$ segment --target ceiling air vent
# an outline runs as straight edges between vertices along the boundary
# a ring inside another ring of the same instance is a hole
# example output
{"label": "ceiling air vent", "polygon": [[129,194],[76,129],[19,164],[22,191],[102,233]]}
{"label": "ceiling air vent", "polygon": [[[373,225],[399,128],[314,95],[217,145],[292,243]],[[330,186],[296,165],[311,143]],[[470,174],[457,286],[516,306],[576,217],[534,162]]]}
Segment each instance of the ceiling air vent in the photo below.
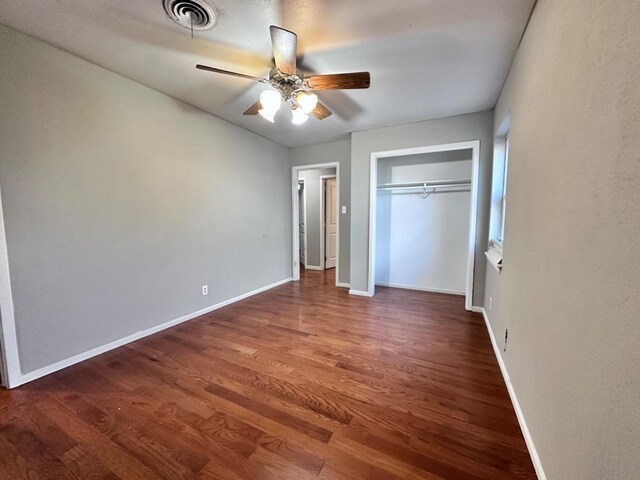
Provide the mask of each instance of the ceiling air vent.
{"label": "ceiling air vent", "polygon": [[164,0],[164,8],[166,12],[173,21],[184,28],[195,30],[207,30],[213,28],[217,20],[214,9],[203,0]]}

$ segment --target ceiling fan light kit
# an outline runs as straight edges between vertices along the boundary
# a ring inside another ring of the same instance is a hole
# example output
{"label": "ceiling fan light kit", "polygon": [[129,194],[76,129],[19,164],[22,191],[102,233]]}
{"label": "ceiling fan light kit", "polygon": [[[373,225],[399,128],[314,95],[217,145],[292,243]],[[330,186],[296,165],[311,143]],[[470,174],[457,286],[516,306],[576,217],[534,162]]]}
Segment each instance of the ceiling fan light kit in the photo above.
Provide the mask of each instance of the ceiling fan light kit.
{"label": "ceiling fan light kit", "polygon": [[276,112],[277,114],[277,110],[272,110],[260,109],[258,112],[260,116],[271,123],[274,123],[275,117]]}
{"label": "ceiling fan light kit", "polygon": [[303,111],[301,107],[296,107],[292,108],[292,123],[298,125],[302,124],[306,122],[308,118],[308,114]]}
{"label": "ceiling fan light kit", "polygon": [[315,109],[318,102],[318,98],[315,94],[304,91],[301,91],[296,94],[295,100],[305,114],[309,114]]}
{"label": "ceiling fan light kit", "polygon": [[273,90],[267,90],[263,91],[260,97],[260,102],[261,108],[257,111],[262,117],[272,123],[274,123],[275,115],[279,109],[281,105],[281,96],[277,91]]}
{"label": "ceiling fan light kit", "polygon": [[297,37],[295,33],[276,26],[271,26],[270,29],[275,65],[271,70],[267,79],[202,65],[196,65],[197,69],[238,77],[269,84],[273,89],[262,92],[260,99],[245,111],[242,115],[259,115],[274,124],[275,116],[283,101],[291,103],[292,123],[298,125],[304,123],[310,114],[320,120],[328,117],[333,113],[318,100],[318,96],[311,91],[318,90],[367,89],[370,84],[370,72],[360,72],[324,75],[311,75],[306,77],[296,68],[297,46]]}

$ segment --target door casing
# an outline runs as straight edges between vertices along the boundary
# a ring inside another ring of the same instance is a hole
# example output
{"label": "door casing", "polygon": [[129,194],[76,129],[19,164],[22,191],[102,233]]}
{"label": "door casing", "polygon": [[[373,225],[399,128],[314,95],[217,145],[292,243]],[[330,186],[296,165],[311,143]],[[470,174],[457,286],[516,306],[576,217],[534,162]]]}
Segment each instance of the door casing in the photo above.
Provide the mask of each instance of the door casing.
{"label": "door casing", "polygon": [[372,152],[370,158],[369,211],[368,278],[368,292],[349,292],[358,295],[374,296],[375,290],[376,211],[377,199],[377,174],[378,160],[383,158],[460,150],[472,149],[472,167],[470,213],[469,237],[468,242],[466,283],[465,296],[465,308],[470,311],[474,310],[473,303],[475,256],[478,215],[478,192],[480,140],[452,143],[377,152]]}
{"label": "door casing", "polygon": [[307,226],[306,203],[306,180],[302,178],[298,180],[298,184],[302,184],[302,195],[298,194],[298,201],[300,201],[300,196],[302,196],[302,203],[300,213],[301,211],[303,219],[302,223],[304,226],[304,232],[300,232],[300,224],[298,219],[298,239],[302,234],[302,245],[299,246],[300,257],[304,258],[306,266],[307,248]]}
{"label": "door casing", "polygon": [[[340,165],[338,161],[331,162],[296,166],[292,167],[291,185],[292,199],[292,277],[294,282],[300,279],[300,268],[298,256],[299,254],[299,236],[297,227],[299,215],[299,201],[297,189],[299,171],[304,170],[330,168],[336,168],[336,186],[337,190],[336,201],[339,211],[340,209]],[[348,288],[349,284],[344,284],[339,281],[340,275],[340,233],[341,213],[339,213],[337,227],[336,264],[336,286]]]}

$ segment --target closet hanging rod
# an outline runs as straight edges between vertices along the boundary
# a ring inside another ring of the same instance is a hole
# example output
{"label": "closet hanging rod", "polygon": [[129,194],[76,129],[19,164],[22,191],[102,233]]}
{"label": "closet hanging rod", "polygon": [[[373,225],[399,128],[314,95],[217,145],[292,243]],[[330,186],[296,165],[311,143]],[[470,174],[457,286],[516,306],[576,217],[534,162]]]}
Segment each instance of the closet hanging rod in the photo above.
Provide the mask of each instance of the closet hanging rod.
{"label": "closet hanging rod", "polygon": [[450,187],[462,187],[471,186],[471,180],[441,180],[439,181],[427,181],[417,182],[395,183],[391,183],[381,184],[376,187],[380,190],[408,189],[427,188]]}

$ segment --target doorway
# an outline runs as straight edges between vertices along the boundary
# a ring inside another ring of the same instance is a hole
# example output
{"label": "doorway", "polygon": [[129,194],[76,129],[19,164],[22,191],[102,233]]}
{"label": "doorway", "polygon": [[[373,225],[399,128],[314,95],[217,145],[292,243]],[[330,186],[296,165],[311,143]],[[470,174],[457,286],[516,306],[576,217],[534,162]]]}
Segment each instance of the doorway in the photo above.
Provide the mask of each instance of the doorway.
{"label": "doorway", "polygon": [[320,179],[322,184],[321,189],[321,223],[322,227],[320,253],[324,269],[336,268],[337,259],[337,225],[338,221],[337,200],[337,184],[335,175],[331,176],[321,176]]}
{"label": "doorway", "polygon": [[[466,310],[472,310],[473,297],[478,194],[479,140],[459,143],[371,153],[368,282],[368,296],[374,296],[376,283],[396,287],[464,294]],[[401,260],[411,268],[396,268],[396,270],[415,274],[406,285],[389,271],[389,265],[376,265],[383,261],[378,256],[379,251],[394,249],[391,261]],[[446,156],[462,161],[459,166],[469,170],[447,170]],[[401,166],[401,175],[391,174],[384,160],[394,160],[396,166]],[[434,272],[439,269],[440,275],[448,276],[443,283],[444,287],[433,286]],[[396,216],[393,220],[396,224],[404,222],[401,229],[396,229],[395,238],[388,237],[394,211]],[[429,223],[421,224],[418,211],[427,212]],[[402,178],[408,172],[418,173],[419,178]],[[430,243],[434,248],[426,253],[420,249]],[[442,203],[447,195],[458,203]],[[447,267],[453,260],[457,265],[455,272]],[[393,202],[389,195],[397,194],[397,202]],[[455,228],[451,231],[446,230],[451,222]],[[435,201],[430,203],[420,202],[430,198]],[[446,237],[455,234],[455,241]],[[410,272],[417,267],[424,270]],[[426,159],[430,154],[435,154],[430,160]]]}
{"label": "doorway", "polygon": [[14,387],[24,383],[19,360],[17,338],[15,323],[14,309],[9,272],[9,268],[2,203],[0,195],[0,375],[2,385],[8,388]]}
{"label": "doorway", "polygon": [[298,204],[300,205],[298,219],[299,219],[298,223],[299,253],[299,259],[300,265],[305,266],[307,263],[306,259],[307,253],[306,223],[306,199],[305,178],[298,179]]}
{"label": "doorway", "polygon": [[[4,349],[2,340],[2,336],[0,334],[0,387],[6,386],[4,379],[5,379],[4,358],[4,352],[3,354]],[[0,327],[2,324],[2,312],[0,307]]]}
{"label": "doorway", "polygon": [[307,270],[323,270],[335,268],[336,285],[339,286],[340,256],[340,217],[339,212],[340,198],[339,194],[340,184],[340,175],[339,162],[330,162],[326,163],[292,167],[292,280],[299,280],[301,267]]}

